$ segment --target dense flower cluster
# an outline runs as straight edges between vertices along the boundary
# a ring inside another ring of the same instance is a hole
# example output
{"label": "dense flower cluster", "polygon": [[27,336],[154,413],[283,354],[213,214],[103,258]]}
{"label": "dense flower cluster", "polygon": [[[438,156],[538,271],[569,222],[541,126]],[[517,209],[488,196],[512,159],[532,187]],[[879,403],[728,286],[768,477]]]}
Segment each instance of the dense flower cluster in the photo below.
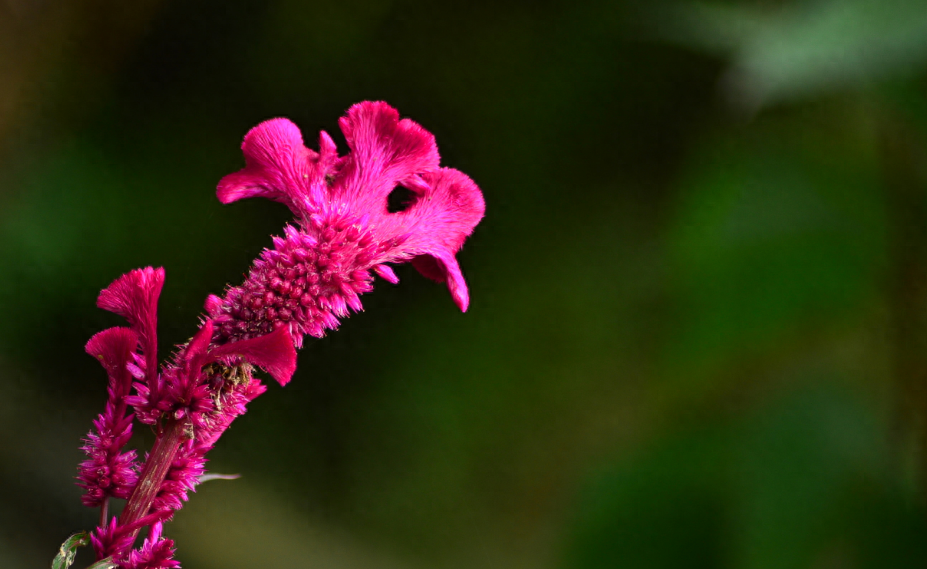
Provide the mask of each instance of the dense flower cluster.
{"label": "dense flower cluster", "polygon": [[180,563],[173,559],[174,549],[174,541],[161,537],[162,522],[156,522],[152,525],[148,536],[139,550],[130,552],[125,565],[137,569],[175,569],[180,567]]}
{"label": "dense flower cluster", "polygon": [[132,330],[124,328],[112,328],[96,334],[87,344],[86,351],[100,360],[107,372],[109,378],[107,403],[104,412],[93,422],[94,430],[89,433],[82,448],[89,458],[79,466],[79,485],[86,490],[82,500],[87,507],[100,507],[108,497],[127,499],[137,480],[137,464],[135,451],[121,452],[132,435],[133,414],[126,414],[126,398],[129,394],[132,381],[127,365],[137,343],[137,336]]}
{"label": "dense flower cluster", "polygon": [[[242,145],[247,167],[220,180],[216,196],[224,203],[247,197],[265,197],[288,205],[296,220],[254,263],[242,285],[228,289],[223,297],[209,295],[205,304],[205,315],[198,332],[161,367],[157,358],[157,304],[164,281],[164,269],[144,268],[126,273],[99,294],[98,306],[127,318],[130,328],[115,327],[97,334],[87,343],[86,351],[100,360],[109,376],[108,402],[82,447],[88,457],[79,467],[78,484],[85,489],[84,505],[101,508],[101,524],[90,537],[99,559],[111,557],[124,569],[174,569],[173,542],[162,536],[162,526],[184,502],[205,473],[206,454],[247,404],[267,389],[252,373],[259,367],[283,386],[291,379],[296,367],[296,350],[307,335],[320,337],[351,311],[362,310],[359,295],[371,291],[374,274],[394,284],[399,281],[387,263],[410,261],[423,275],[446,284],[459,308],[466,311],[469,295],[455,256],[484,213],[483,197],[474,183],[459,171],[440,167],[434,136],[384,103],[367,102],[354,105],[339,122],[351,152],[339,157],[331,137],[321,132],[318,152],[305,148],[299,129],[285,118],[266,121],[248,132]],[[144,463],[138,461],[135,451],[124,452],[135,419],[154,428],[156,440]],[[388,205],[389,195],[401,186],[412,197],[395,212]],[[129,500],[119,518],[108,516],[107,500],[111,497]],[[133,549],[139,530],[150,525],[150,532],[139,549]]]}
{"label": "dense flower cluster", "polygon": [[[211,297],[205,308],[218,325],[221,337],[230,340],[250,338],[285,326],[298,347],[306,334],[321,337],[326,329],[336,329],[339,318],[362,308],[358,296],[372,289],[372,272],[393,283],[399,281],[387,263],[410,261],[424,276],[446,283],[459,308],[466,311],[469,300],[466,284],[454,256],[483,215],[485,205],[479,189],[465,174],[453,169],[441,168],[434,136],[409,119],[399,120],[397,111],[384,103],[362,103],[352,107],[339,123],[352,152],[340,158],[329,135],[321,132],[318,153],[305,147],[299,129],[287,119],[271,119],[248,132],[242,147],[248,167],[219,181],[218,196],[223,203],[258,196],[282,202],[293,211],[299,227],[287,227],[282,238],[274,238],[274,249],[266,251],[254,264],[244,285],[230,289],[224,298]],[[410,198],[401,211],[389,212],[388,197],[398,186],[406,189]]]}

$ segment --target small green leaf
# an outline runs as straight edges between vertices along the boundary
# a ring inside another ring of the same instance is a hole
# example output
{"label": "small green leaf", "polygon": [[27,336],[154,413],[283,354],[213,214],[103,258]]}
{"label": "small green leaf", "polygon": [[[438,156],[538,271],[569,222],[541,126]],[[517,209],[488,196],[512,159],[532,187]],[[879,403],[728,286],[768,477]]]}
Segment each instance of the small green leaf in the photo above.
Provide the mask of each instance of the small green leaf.
{"label": "small green leaf", "polygon": [[77,548],[85,546],[90,543],[89,533],[85,532],[80,532],[74,534],[67,539],[61,546],[58,553],[51,564],[52,569],[67,569],[73,564]]}
{"label": "small green leaf", "polygon": [[99,561],[98,561],[92,565],[86,569],[114,569],[118,567],[118,563],[112,560],[112,557],[108,557],[104,559]]}

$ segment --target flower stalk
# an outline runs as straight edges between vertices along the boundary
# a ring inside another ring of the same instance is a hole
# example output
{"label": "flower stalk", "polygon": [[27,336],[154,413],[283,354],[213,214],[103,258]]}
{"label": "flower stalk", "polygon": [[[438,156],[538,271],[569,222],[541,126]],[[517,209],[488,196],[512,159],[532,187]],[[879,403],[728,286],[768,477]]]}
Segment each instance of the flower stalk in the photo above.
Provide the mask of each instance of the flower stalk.
{"label": "flower stalk", "polygon": [[185,436],[186,421],[173,419],[167,421],[165,427],[157,438],[137,484],[126,505],[120,517],[120,524],[129,525],[133,524],[148,513],[154,500],[162,485],[169,469]]}
{"label": "flower stalk", "polygon": [[[363,310],[359,296],[372,290],[374,275],[394,284],[399,280],[388,264],[410,261],[424,276],[446,284],[457,306],[465,312],[470,298],[455,255],[484,214],[484,201],[478,188],[464,173],[440,166],[434,136],[383,102],[365,102],[353,106],[339,122],[351,152],[340,157],[329,134],[320,133],[318,152],[305,147],[299,129],[287,119],[274,119],[258,125],[245,136],[242,147],[247,167],[220,180],[216,195],[223,204],[247,197],[262,197],[282,202],[293,211],[295,220],[253,264],[243,285],[228,288],[223,296],[209,295],[198,332],[162,366],[157,359],[157,303],[164,281],[164,269],[148,267],[126,273],[101,292],[97,305],[124,317],[130,326],[106,329],[90,339],[85,350],[102,362],[109,379],[106,405],[82,447],[88,457],[79,467],[78,484],[85,489],[84,505],[101,508],[100,524],[89,537],[99,561],[126,569],[172,569],[180,566],[173,558],[173,541],[162,536],[163,523],[169,520],[204,477],[206,456],[227,428],[266,387],[254,374],[258,368],[282,385],[288,383],[296,369],[296,352],[307,335],[321,337],[351,312]],[[146,460],[140,462],[134,450],[124,451],[135,420],[156,430],[156,440]],[[389,194],[401,186],[412,196],[399,212],[388,207]],[[110,497],[128,499],[120,516],[109,518],[108,505]],[[141,547],[134,548],[139,531],[151,527]]]}

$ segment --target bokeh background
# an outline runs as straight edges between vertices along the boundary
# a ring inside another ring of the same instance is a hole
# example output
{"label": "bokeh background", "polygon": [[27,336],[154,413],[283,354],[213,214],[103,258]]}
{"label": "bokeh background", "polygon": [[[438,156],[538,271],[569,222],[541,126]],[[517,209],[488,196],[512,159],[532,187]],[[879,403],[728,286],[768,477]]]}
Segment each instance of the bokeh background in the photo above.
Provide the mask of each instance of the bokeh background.
{"label": "bokeh background", "polygon": [[192,334],[205,296],[239,282],[251,261],[290,218],[282,205],[254,199],[222,207],[213,196],[218,179],[244,165],[238,145],[248,128],[269,117],[290,116],[311,140],[324,128],[345,148],[336,120],[355,101],[386,100],[436,134],[444,164],[467,172],[483,189],[488,213],[459,256],[473,296],[469,313],[459,314],[445,289],[403,265],[398,287],[382,281],[340,330],[303,348],[295,380],[258,398],[213,451],[210,468],[243,478],[205,483],[166,529],[186,569],[265,567],[350,568],[870,568],[927,566],[925,415],[927,408],[927,2],[914,0],[798,0],[674,2],[349,0],[340,2],[207,0],[0,1],[0,566],[45,567],[67,534],[94,526],[97,513],[81,507],[74,481],[81,439],[104,401],[105,375],[82,346],[92,334],[120,320],[93,307],[97,292],[124,271],[148,264],[167,268],[160,314],[161,355]]}

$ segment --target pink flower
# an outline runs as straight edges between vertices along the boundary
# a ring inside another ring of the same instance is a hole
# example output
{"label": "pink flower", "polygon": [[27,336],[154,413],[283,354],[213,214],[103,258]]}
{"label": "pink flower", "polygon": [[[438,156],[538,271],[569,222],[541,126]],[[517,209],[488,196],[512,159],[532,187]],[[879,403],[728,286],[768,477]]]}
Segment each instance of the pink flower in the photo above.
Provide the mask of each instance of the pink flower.
{"label": "pink flower", "polygon": [[125,318],[139,338],[142,358],[138,358],[145,375],[149,378],[157,376],[157,307],[165,276],[164,268],[148,267],[134,270],[120,277],[100,293],[97,302],[99,308],[113,312]]}
{"label": "pink flower", "polygon": [[[324,131],[320,135],[318,153],[305,147],[299,129],[287,119],[270,119],[248,132],[242,145],[247,168],[221,179],[216,195],[224,203],[256,195],[284,203],[293,211],[299,227],[286,226],[283,238],[274,238],[274,249],[265,251],[255,263],[243,285],[230,289],[224,298],[210,297],[205,307],[218,326],[219,341],[253,338],[285,326],[299,347],[305,334],[319,337],[338,326],[338,319],[362,308],[358,295],[372,290],[372,271],[393,284],[399,281],[387,263],[410,261],[425,276],[446,284],[461,311],[468,307],[468,291],[455,255],[483,215],[485,206],[480,190],[464,173],[440,166],[434,136],[409,119],[400,120],[397,111],[383,102],[364,102],[353,106],[339,122],[351,152],[339,158],[333,141]],[[408,189],[412,198],[403,211],[389,212],[387,203],[390,193],[399,186]]]}
{"label": "pink flower", "polygon": [[[330,137],[322,131],[319,153],[305,147],[297,127],[284,118],[259,124],[246,135],[243,145],[247,168],[223,178],[216,193],[223,204],[245,197],[261,196],[287,204],[296,216],[297,225],[288,227],[254,263],[244,284],[229,289],[223,298],[209,295],[205,304],[206,313],[196,334],[160,369],[157,357],[157,306],[165,271],[149,267],[128,272],[100,293],[97,305],[127,318],[131,328],[112,328],[93,336],[85,349],[103,363],[109,377],[108,401],[83,447],[89,458],[79,466],[79,485],[86,489],[84,504],[101,507],[101,522],[90,538],[99,558],[111,556],[125,569],[171,569],[179,566],[173,559],[173,542],[161,537],[161,524],[182,506],[205,472],[206,455],[226,429],[266,387],[251,372],[258,366],[282,385],[289,381],[296,369],[296,351],[306,334],[319,337],[338,326],[338,319],[362,308],[359,295],[372,289],[373,273],[395,284],[399,280],[387,264],[409,261],[425,276],[446,284],[461,311],[468,307],[467,288],[455,256],[484,213],[483,197],[474,183],[460,171],[438,167],[439,157],[432,135],[384,103],[366,102],[353,106],[339,122],[351,152],[340,158]],[[121,452],[131,435],[133,417],[155,429],[155,444],[140,468],[134,451]],[[389,211],[388,198],[397,187],[407,188],[410,198],[401,211]],[[129,500],[118,518],[108,518],[107,500],[110,496]],[[151,532],[140,549],[131,550],[141,528],[151,525]]]}
{"label": "pink flower", "polygon": [[81,448],[89,458],[79,465],[78,485],[86,490],[81,500],[88,507],[102,506],[109,497],[128,498],[137,480],[138,468],[135,451],[121,452],[131,437],[133,414],[126,414],[126,400],[133,382],[127,366],[137,345],[137,336],[131,329],[115,327],[108,329],[93,336],[86,346],[86,352],[100,360],[107,372],[108,378],[107,401],[104,411],[94,422],[94,430],[88,434]]}
{"label": "pink flower", "polygon": [[173,559],[174,551],[174,541],[161,537],[162,529],[162,522],[157,522],[152,525],[151,529],[140,550],[130,552],[127,559],[120,565],[126,569],[177,569],[181,564]]}
{"label": "pink flower", "polygon": [[[128,397],[127,401],[135,408],[140,422],[154,424],[164,415],[178,420],[189,418],[196,428],[208,427],[220,419],[215,416],[215,387],[209,383],[217,373],[209,368],[209,364],[218,363],[223,369],[236,368],[244,363],[262,368],[281,384],[287,383],[296,369],[296,352],[285,329],[254,338],[216,345],[210,343],[215,336],[213,321],[207,318],[193,339],[175,354],[174,361],[167,365],[161,374],[144,383],[135,383],[137,395]],[[250,385],[250,371],[246,380],[235,383],[236,388]]]}
{"label": "pink flower", "polygon": [[124,316],[133,328],[111,328],[95,335],[86,345],[86,352],[101,361],[109,376],[108,397],[104,412],[94,422],[94,430],[89,433],[82,448],[89,458],[79,466],[78,485],[85,489],[83,504],[93,507],[103,505],[108,497],[128,498],[137,480],[138,467],[134,450],[122,454],[122,449],[131,437],[133,414],[126,414],[127,404],[132,384],[132,369],[138,376],[157,376],[156,329],[157,302],[164,281],[164,270],[147,267],[123,275],[100,293],[97,303],[100,307]]}

